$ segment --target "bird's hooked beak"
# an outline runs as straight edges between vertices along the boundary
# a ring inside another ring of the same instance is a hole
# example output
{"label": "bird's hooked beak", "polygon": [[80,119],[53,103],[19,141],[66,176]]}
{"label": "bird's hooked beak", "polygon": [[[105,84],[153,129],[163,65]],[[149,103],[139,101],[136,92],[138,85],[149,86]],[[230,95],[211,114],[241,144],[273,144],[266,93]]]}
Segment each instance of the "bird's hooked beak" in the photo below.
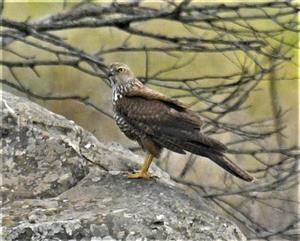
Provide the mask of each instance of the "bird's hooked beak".
{"label": "bird's hooked beak", "polygon": [[107,76],[111,84],[111,85],[115,85],[116,83],[115,78],[113,78],[114,74],[113,76],[113,70],[111,69],[110,68],[107,74]]}
{"label": "bird's hooked beak", "polygon": [[113,73],[111,69],[110,68],[107,74],[109,79],[110,78],[113,76]]}

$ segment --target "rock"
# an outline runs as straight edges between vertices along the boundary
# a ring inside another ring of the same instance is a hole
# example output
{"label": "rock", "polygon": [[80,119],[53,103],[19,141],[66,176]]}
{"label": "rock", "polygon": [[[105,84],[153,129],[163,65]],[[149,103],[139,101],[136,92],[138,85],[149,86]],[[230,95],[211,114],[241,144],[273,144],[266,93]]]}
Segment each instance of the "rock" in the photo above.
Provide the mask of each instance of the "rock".
{"label": "rock", "polygon": [[24,98],[18,97],[2,91],[1,127],[3,164],[1,172],[2,178],[1,190],[3,199],[2,210],[2,239],[9,241],[44,240],[157,240],[246,240],[236,225],[208,209],[201,198],[194,199],[186,194],[162,171],[154,164],[151,171],[158,177],[150,180],[132,180],[127,178],[127,172],[136,168],[141,164],[142,157],[137,156],[119,145],[105,145],[101,143],[91,134],[72,122],[37,105]]}
{"label": "rock", "polygon": [[2,176],[4,189],[2,193],[3,201],[6,202],[12,199],[54,197],[76,185],[88,172],[88,166],[86,161],[78,155],[76,148],[79,142],[82,129],[75,126],[72,122],[41,108],[36,104],[29,102],[22,98],[18,98],[3,91],[3,108],[1,110],[1,118],[2,124],[1,128],[3,156]]}

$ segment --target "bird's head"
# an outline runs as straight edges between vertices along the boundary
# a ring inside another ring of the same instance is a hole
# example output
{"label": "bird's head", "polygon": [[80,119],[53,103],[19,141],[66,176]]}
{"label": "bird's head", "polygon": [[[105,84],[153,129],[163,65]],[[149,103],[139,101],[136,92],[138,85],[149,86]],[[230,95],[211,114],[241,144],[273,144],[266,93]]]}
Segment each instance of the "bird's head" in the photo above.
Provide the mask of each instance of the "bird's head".
{"label": "bird's head", "polygon": [[112,83],[113,85],[122,84],[126,84],[131,81],[135,78],[133,73],[127,65],[122,63],[112,63],[109,68],[109,76],[113,83]]}

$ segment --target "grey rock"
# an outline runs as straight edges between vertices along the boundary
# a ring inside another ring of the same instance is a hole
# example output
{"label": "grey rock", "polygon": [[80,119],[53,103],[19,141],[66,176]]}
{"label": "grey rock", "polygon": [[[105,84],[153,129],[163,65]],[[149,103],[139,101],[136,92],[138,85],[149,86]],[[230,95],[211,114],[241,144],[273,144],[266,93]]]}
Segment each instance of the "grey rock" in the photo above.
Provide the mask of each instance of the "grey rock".
{"label": "grey rock", "polygon": [[2,201],[6,202],[12,199],[54,197],[76,185],[79,181],[87,175],[88,171],[88,167],[87,163],[78,153],[76,149],[80,140],[82,129],[75,126],[73,122],[69,121],[42,108],[38,105],[4,92],[2,93],[1,124],[2,150],[2,176],[3,184]]}
{"label": "grey rock", "polygon": [[204,202],[200,197],[196,199],[189,196],[172,181],[167,174],[154,165],[151,170],[156,177],[150,180],[132,180],[127,178],[127,172],[136,168],[141,162],[142,158],[116,144],[108,145],[101,143],[91,134],[72,122],[41,107],[25,99],[2,91],[1,130],[3,143],[3,167],[1,171],[2,178],[1,191],[4,196],[2,208],[2,239],[7,241],[26,240],[38,241],[43,240],[136,240],[245,240],[244,236],[235,224],[209,210]]}

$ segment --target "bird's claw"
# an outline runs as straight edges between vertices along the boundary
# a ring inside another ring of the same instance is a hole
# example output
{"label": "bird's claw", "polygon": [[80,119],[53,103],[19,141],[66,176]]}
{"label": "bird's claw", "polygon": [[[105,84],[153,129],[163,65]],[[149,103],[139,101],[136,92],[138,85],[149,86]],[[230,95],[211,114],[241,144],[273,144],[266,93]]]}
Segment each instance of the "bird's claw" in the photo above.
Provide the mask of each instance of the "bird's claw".
{"label": "bird's claw", "polygon": [[151,177],[150,173],[149,172],[139,171],[134,173],[130,173],[128,174],[128,178],[133,179],[150,179]]}

